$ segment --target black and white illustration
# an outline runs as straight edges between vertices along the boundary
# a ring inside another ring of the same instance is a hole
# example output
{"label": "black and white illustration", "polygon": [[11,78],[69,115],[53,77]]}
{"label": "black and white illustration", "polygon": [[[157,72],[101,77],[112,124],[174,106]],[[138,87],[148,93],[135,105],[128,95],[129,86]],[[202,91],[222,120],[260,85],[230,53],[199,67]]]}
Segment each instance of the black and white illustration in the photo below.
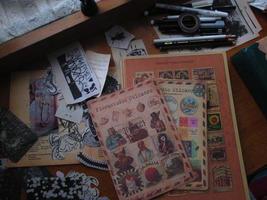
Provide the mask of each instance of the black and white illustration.
{"label": "black and white illustration", "polygon": [[123,27],[119,26],[113,26],[112,28],[105,33],[106,39],[109,46],[113,48],[128,49],[130,43],[133,38],[134,40],[134,35],[133,35],[124,29]]}
{"label": "black and white illustration", "polygon": [[129,56],[143,56],[148,54],[145,46],[143,40],[139,39],[138,40],[134,40],[132,41],[127,49],[111,48],[112,52],[112,54],[115,64],[115,66],[119,67],[121,65],[121,61],[122,61],[124,57]]}
{"label": "black and white illustration", "polygon": [[67,109],[74,110],[78,108],[82,110],[82,120],[78,123],[60,118],[58,118],[59,130],[58,132],[49,135],[49,142],[51,146],[52,150],[51,157],[55,160],[61,160],[65,159],[66,155],[71,152],[81,150],[86,146],[99,148],[100,144],[98,138],[96,134],[96,131],[93,125],[91,117],[88,112],[86,104],[81,103],[83,104],[69,105]]}
{"label": "black and white illustration", "polygon": [[53,53],[48,56],[50,62],[52,66],[52,71],[55,77],[57,83],[62,93],[67,104],[71,104],[78,103],[86,99],[96,95],[100,93],[100,84],[96,76],[91,67],[86,60],[86,56],[83,49],[79,43],[75,43]]}
{"label": "black and white illustration", "polygon": [[47,92],[51,95],[58,95],[56,94],[60,93],[60,89],[58,88],[56,83],[55,80],[55,76],[53,75],[51,67],[49,67],[48,69],[47,67],[45,78],[44,76],[45,80],[45,85]]}
{"label": "black and white illustration", "polygon": [[49,142],[52,148],[52,154],[51,156],[53,160],[61,160],[65,159],[65,154],[83,148],[83,144],[82,140],[83,140],[82,136],[79,132],[79,128],[77,124],[76,123],[60,119],[60,126],[64,127],[63,128],[63,133],[58,133],[50,134],[49,137]]}

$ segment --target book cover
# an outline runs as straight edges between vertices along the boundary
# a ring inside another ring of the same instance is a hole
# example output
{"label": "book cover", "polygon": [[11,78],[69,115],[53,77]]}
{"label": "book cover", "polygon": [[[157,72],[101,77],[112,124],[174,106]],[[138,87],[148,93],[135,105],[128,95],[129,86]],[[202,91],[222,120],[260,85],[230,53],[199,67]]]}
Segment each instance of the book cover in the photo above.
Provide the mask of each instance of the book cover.
{"label": "book cover", "polygon": [[211,53],[209,54],[190,54],[168,55],[157,55],[142,57],[127,57],[124,61],[122,72],[123,82],[123,87],[130,87],[135,84],[148,78],[153,78],[186,80],[189,79],[206,81],[207,85],[207,130],[208,162],[208,190],[199,194],[187,192],[186,195],[181,196],[180,191],[174,191],[169,194],[169,198],[164,196],[165,199],[176,199],[178,194],[180,200],[201,200],[214,199],[218,200],[233,199],[244,200],[249,198],[245,171],[242,156],[235,114],[226,56],[222,53]]}
{"label": "book cover", "polygon": [[208,166],[207,139],[206,100],[206,83],[202,81],[167,80],[159,80],[157,81],[163,93],[166,101],[176,125],[186,152],[193,169],[197,176],[197,178],[192,182],[188,183],[184,186],[181,186],[177,189],[184,190],[208,190]]}
{"label": "book cover", "polygon": [[159,87],[155,80],[149,80],[130,88],[124,89],[88,102],[88,109],[91,115],[101,144],[108,162],[112,179],[119,198],[120,199],[150,199],[172,189],[177,186],[185,184],[193,179],[192,169],[183,147],[181,140],[171,116],[170,112]]}
{"label": "book cover", "polygon": [[248,47],[241,50],[233,56],[232,55],[231,60],[240,76],[249,90],[253,97],[265,116],[267,118],[267,84],[266,80],[267,76],[267,48],[266,50],[267,42],[267,36]]}

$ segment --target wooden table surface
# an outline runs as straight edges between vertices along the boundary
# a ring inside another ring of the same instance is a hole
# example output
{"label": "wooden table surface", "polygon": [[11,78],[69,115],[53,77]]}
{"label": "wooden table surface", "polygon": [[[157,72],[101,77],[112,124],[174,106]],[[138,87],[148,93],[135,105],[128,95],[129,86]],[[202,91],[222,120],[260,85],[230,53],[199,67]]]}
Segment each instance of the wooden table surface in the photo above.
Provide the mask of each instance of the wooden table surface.
{"label": "wooden table surface", "polygon": [[[244,161],[247,174],[250,174],[257,169],[267,163],[267,122],[266,120],[242,81],[230,61],[230,57],[241,49],[255,42],[257,40],[253,40],[241,46],[235,48],[227,52],[232,89],[240,137]],[[71,170],[73,170],[86,173],[88,175],[94,176],[98,178],[100,182],[99,188],[101,192],[101,196],[107,196],[113,200],[117,198],[109,173],[98,170],[88,168],[81,165],[67,165],[65,166],[52,166],[48,168],[54,175],[57,170],[60,170],[66,173]],[[157,37],[153,29],[149,24],[148,20],[140,16],[137,20],[122,24],[128,31],[135,35],[136,39],[143,39],[149,54],[160,54],[159,50],[154,47],[152,43],[152,39]],[[80,41],[84,48],[85,49],[89,49],[101,53],[111,53],[104,36],[104,32],[102,32],[94,37],[84,39]],[[8,107],[9,91],[9,80],[10,72],[2,72],[0,74],[0,106]],[[260,37],[267,36],[267,15],[254,10],[253,10],[263,28],[263,29],[260,33]],[[37,69],[40,64],[36,64],[35,68]],[[115,65],[112,60],[110,66]]]}

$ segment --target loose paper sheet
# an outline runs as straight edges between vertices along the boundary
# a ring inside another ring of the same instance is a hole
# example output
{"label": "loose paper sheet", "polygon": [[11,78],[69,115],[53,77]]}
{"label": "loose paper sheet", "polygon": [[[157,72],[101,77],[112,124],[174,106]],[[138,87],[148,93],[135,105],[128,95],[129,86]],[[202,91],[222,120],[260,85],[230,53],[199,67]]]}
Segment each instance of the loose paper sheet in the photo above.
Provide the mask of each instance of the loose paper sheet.
{"label": "loose paper sheet", "polygon": [[65,101],[63,97],[61,98],[60,98],[58,102],[59,106],[56,112],[55,116],[59,118],[67,120],[72,122],[79,123],[81,122],[83,115],[83,109],[81,105],[76,105],[72,107],[66,105]]}
{"label": "loose paper sheet", "polygon": [[109,54],[102,54],[91,51],[86,51],[87,60],[89,64],[92,68],[92,69],[96,75],[97,78],[100,83],[100,87],[101,87],[99,96],[101,95],[105,82],[108,71],[111,55]]}
{"label": "loose paper sheet", "polygon": [[148,54],[145,46],[143,40],[139,39],[137,40],[135,40],[131,41],[131,42],[128,49],[125,49],[111,48],[113,59],[115,63],[115,66],[120,67],[121,65],[121,63],[124,57],[129,56],[143,56]]}
{"label": "loose paper sheet", "polygon": [[115,25],[117,26],[114,26],[109,30],[105,33],[106,39],[109,46],[115,48],[128,49],[129,45],[131,41],[134,37],[134,35],[133,35],[124,29],[123,27],[119,26]]}
{"label": "loose paper sheet", "polygon": [[90,64],[88,64],[86,56],[83,49],[79,43],[74,43],[50,54],[48,57],[52,67],[52,71],[55,77],[57,84],[61,90],[61,94],[62,93],[67,104],[73,104],[81,102],[87,99],[100,93],[100,84]]}

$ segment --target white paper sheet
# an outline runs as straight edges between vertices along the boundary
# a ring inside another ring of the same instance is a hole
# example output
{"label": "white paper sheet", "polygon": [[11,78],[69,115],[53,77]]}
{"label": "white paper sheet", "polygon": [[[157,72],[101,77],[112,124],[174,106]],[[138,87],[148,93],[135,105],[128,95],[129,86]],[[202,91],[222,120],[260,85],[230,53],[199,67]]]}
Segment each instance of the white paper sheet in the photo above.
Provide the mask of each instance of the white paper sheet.
{"label": "white paper sheet", "polygon": [[123,27],[119,26],[113,26],[112,28],[105,33],[106,39],[109,46],[115,48],[128,49],[130,43],[133,38],[134,40],[134,35],[133,35],[124,29]]}
{"label": "white paper sheet", "polygon": [[100,84],[95,74],[92,69],[92,67],[88,64],[87,59],[85,53],[83,49],[79,43],[74,43],[53,53],[51,53],[48,57],[52,67],[52,72],[56,79],[56,83],[60,88],[65,100],[67,104],[73,104],[81,102],[87,99],[100,93]]}
{"label": "white paper sheet", "polygon": [[87,61],[96,75],[97,78],[100,83],[101,90],[98,96],[100,96],[104,87],[105,82],[108,71],[111,55],[109,54],[102,54],[91,51],[86,51]]}
{"label": "white paper sheet", "polygon": [[129,56],[143,56],[148,54],[145,46],[143,40],[139,39],[137,40],[133,40],[130,44],[128,49],[125,49],[111,48],[112,52],[113,59],[115,64],[115,66],[120,67],[121,65],[121,63],[124,57]]}
{"label": "white paper sheet", "polygon": [[67,104],[65,102],[64,98],[62,98],[58,100],[58,102],[59,106],[56,112],[55,116],[59,118],[64,119],[68,121],[74,122],[76,123],[80,123],[82,119],[83,115],[83,110],[82,106],[77,104],[78,105],[72,106],[67,106]]}

